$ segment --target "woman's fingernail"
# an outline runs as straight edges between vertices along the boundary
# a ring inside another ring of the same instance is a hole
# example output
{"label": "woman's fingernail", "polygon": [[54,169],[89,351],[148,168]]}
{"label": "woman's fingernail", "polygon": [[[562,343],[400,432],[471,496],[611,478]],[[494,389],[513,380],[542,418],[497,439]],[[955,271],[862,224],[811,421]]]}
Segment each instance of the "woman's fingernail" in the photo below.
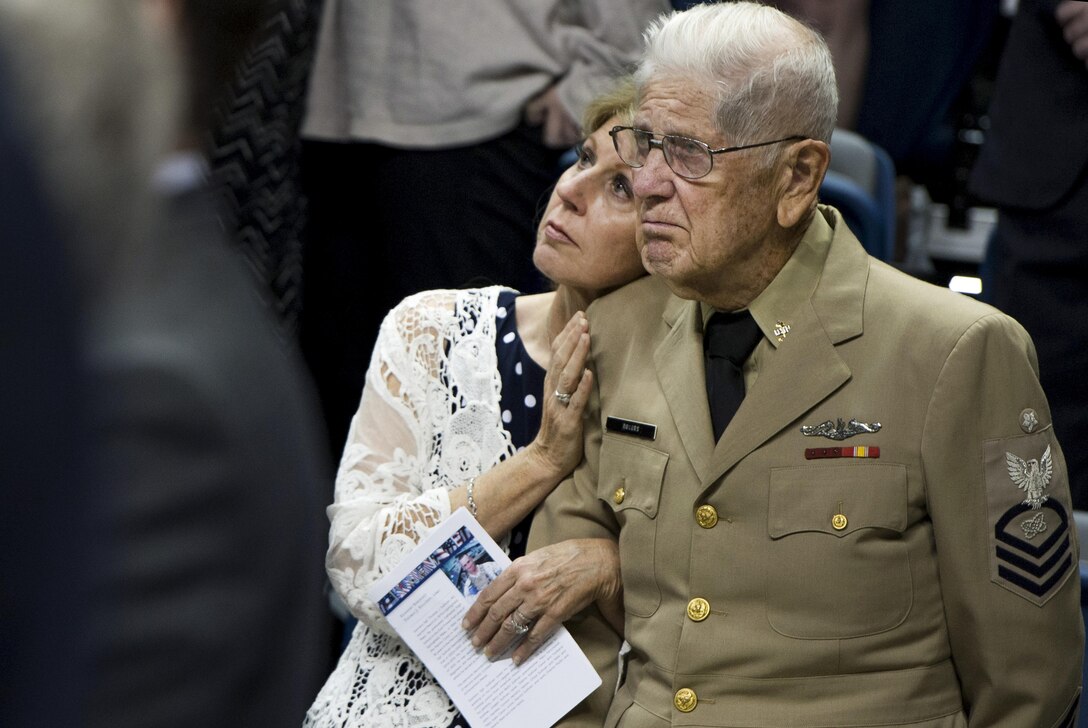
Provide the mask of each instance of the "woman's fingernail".
{"label": "woman's fingernail", "polygon": [[519,656],[515,656],[511,658],[515,666],[519,666],[523,662],[523,658]]}
{"label": "woman's fingernail", "polygon": [[469,622],[467,618],[462,620],[461,626],[463,630],[468,630],[469,628]]}

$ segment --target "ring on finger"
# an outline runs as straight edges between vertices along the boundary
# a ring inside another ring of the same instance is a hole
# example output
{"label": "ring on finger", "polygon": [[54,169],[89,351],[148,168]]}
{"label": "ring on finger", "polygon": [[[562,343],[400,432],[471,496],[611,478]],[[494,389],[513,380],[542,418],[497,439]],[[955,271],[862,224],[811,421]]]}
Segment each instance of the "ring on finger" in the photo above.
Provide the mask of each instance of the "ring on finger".
{"label": "ring on finger", "polygon": [[519,609],[515,609],[509,618],[509,622],[515,635],[521,636],[529,632],[534,621],[522,614]]}
{"label": "ring on finger", "polygon": [[571,393],[563,393],[557,388],[554,393],[555,398],[564,406],[567,406],[570,402],[572,395]]}

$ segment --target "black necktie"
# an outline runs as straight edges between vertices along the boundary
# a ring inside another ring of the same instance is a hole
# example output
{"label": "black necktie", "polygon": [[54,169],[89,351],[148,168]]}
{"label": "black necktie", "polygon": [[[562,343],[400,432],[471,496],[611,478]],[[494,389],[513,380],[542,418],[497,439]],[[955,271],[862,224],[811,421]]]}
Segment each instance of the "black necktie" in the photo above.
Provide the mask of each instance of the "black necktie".
{"label": "black necktie", "polygon": [[743,364],[762,336],[762,332],[748,310],[732,313],[717,312],[710,317],[707,323],[704,336],[706,363],[706,386],[716,443],[739,407],[745,395],[742,371]]}

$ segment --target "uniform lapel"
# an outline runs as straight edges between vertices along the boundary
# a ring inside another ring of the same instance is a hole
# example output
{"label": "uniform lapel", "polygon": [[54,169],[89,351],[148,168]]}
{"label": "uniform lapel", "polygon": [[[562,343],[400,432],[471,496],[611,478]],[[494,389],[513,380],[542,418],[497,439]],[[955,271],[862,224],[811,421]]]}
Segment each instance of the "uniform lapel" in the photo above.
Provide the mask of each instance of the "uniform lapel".
{"label": "uniform lapel", "polygon": [[791,331],[768,361],[714,450],[708,470],[700,474],[705,489],[743,458],[833,393],[850,379],[851,371],[834,346],[862,333],[862,312],[870,259],[836,213],[835,232],[820,282],[811,299],[802,306],[791,325]]}
{"label": "uniform lapel", "polygon": [[760,374],[714,451],[708,476],[703,478],[703,486],[708,486],[748,454],[835,391],[850,378],[850,369],[840,357],[821,326],[810,304],[805,305],[806,310],[798,317],[792,331]]}
{"label": "uniform lapel", "polygon": [[663,315],[671,330],[654,351],[654,361],[657,375],[672,417],[689,460],[701,480],[705,480],[714,448],[713,433],[706,391],[702,339],[695,325],[700,311],[697,303],[670,296]]}

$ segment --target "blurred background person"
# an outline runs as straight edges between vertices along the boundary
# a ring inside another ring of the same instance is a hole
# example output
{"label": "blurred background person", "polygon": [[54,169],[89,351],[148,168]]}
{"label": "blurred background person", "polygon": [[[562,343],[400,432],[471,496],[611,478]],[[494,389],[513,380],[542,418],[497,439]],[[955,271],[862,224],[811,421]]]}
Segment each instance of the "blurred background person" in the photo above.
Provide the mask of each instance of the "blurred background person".
{"label": "blurred background person", "polygon": [[851,129],[855,127],[862,96],[869,57],[869,0],[837,0],[831,3],[824,0],[778,0],[770,3],[783,11],[808,23],[822,34],[831,50],[839,93],[837,127]]}
{"label": "blurred background person", "polygon": [[560,171],[559,157],[578,140],[578,123],[587,102],[631,62],[641,46],[641,33],[651,18],[669,9],[668,0],[475,0],[468,2],[325,0],[304,121],[303,181],[310,202],[305,254],[305,292],[300,334],[305,355],[317,381],[335,456],[344,441],[382,316],[405,296],[421,290],[501,283],[527,293],[544,290],[545,284],[531,264],[534,221]]}
{"label": "blurred background person", "polygon": [[267,14],[235,71],[228,100],[218,107],[209,155],[212,185],[217,191],[222,224],[258,282],[258,289],[286,337],[297,337],[302,305],[303,268],[302,257],[308,202],[301,185],[301,140],[299,136],[308,77],[316,38],[322,0],[281,0],[274,11]]}
{"label": "blurred background person", "polygon": [[[527,296],[503,287],[427,291],[405,299],[384,320],[338,473],[327,564],[330,580],[359,621],[339,663],[308,712],[306,726],[329,728],[443,727],[466,724],[444,691],[370,601],[366,590],[456,509],[465,506],[512,557],[523,555],[533,510],[582,458],[582,415],[593,381],[585,367],[590,341],[583,310],[594,298],[646,274],[635,249],[635,209],[628,170],[616,155],[608,131],[628,118],[634,91],[629,83],[589,104],[584,127],[589,133],[574,163],[557,182],[537,229],[533,259],[541,273],[556,284],[556,290]],[[511,607],[501,620],[510,634],[524,635],[528,644],[513,656],[520,662],[566,617],[595,600],[616,599],[620,591],[614,545],[591,539],[557,544],[546,555],[570,568],[552,570],[550,598],[535,596]]]}
{"label": "blurred background person", "polygon": [[989,112],[990,130],[971,178],[971,188],[981,199],[999,208],[997,224],[987,252],[983,289],[986,299],[1018,320],[1033,337],[1039,360],[1040,378],[1049,398],[1055,431],[1069,445],[1066,455],[1074,508],[1088,510],[1088,450],[1076,444],[1088,440],[1088,306],[1088,3],[1051,0],[1021,0],[1009,31]]}
{"label": "blurred background person", "polygon": [[[67,243],[78,307],[80,367],[68,375],[87,379],[87,422],[73,442],[53,442],[60,458],[82,445],[91,456],[88,471],[68,484],[75,502],[87,502],[77,525],[88,538],[67,551],[68,565],[38,575],[72,587],[63,603],[85,630],[71,643],[83,690],[68,725],[137,726],[297,725],[327,665],[321,569],[321,448],[315,413],[297,356],[282,347],[241,263],[227,247],[207,193],[199,144],[220,86],[266,7],[256,0],[219,2],[92,0],[74,6],[1,0],[0,26],[22,123],[34,133],[27,143]],[[38,523],[39,531],[64,523]]]}

